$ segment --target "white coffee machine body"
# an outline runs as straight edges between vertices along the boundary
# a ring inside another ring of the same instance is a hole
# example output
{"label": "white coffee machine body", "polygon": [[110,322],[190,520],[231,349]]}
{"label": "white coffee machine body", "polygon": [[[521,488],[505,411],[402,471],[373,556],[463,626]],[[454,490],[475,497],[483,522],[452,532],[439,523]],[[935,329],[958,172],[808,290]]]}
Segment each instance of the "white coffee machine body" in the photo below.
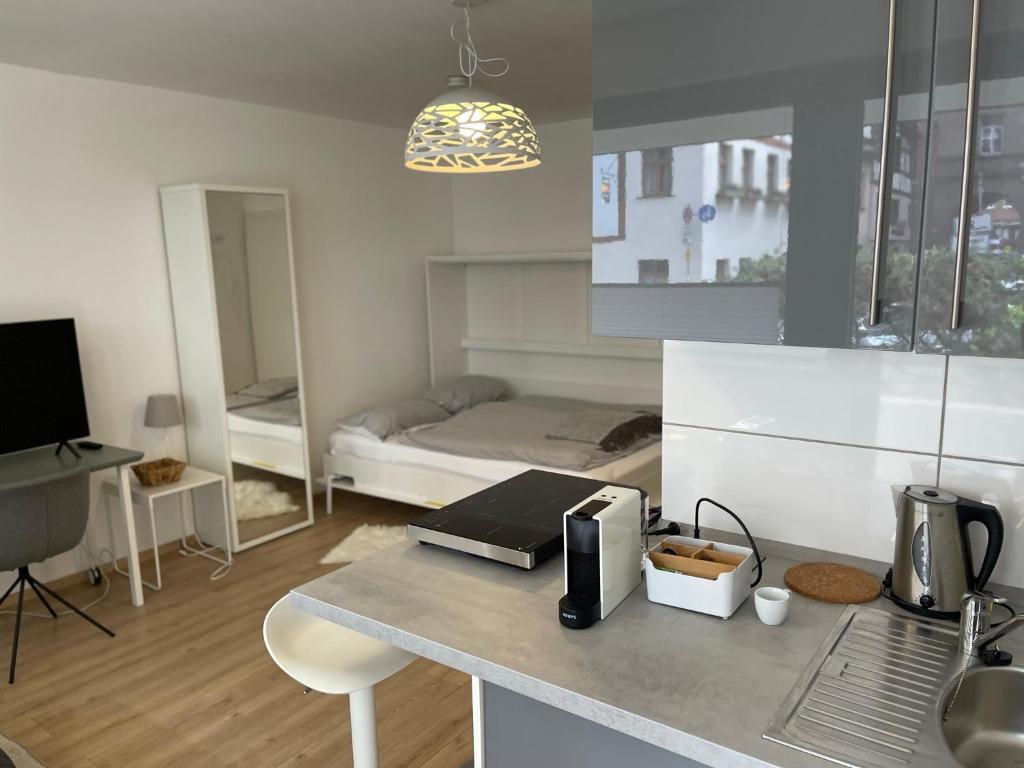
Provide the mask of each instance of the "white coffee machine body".
{"label": "white coffee machine body", "polygon": [[617,605],[639,585],[642,571],[641,526],[644,513],[644,496],[639,490],[620,486],[608,486],[566,512],[564,518],[565,547],[564,570],[565,595],[560,602],[560,620],[566,626],[573,628],[587,628],[597,620],[606,618]]}

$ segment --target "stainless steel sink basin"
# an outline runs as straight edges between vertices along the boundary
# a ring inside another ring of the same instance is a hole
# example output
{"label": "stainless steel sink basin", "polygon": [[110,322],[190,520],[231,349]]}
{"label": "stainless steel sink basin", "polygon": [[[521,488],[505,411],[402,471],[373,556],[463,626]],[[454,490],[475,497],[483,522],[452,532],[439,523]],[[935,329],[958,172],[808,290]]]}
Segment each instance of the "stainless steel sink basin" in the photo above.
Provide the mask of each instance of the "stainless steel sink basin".
{"label": "stainless steel sink basin", "polygon": [[[946,722],[942,723],[942,732],[950,749],[959,763],[966,768],[1007,768],[1024,767],[1024,668],[1015,667],[993,668],[979,667],[968,672]],[[955,689],[955,679],[943,695],[943,706],[939,708],[940,718]]]}

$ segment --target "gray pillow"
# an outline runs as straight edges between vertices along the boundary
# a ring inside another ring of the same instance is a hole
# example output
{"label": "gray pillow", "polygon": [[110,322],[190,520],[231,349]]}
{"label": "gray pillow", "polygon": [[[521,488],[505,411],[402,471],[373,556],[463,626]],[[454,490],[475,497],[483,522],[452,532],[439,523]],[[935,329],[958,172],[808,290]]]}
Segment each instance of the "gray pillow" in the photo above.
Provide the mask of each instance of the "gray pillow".
{"label": "gray pillow", "polygon": [[442,421],[450,417],[448,412],[436,404],[425,399],[399,401],[375,406],[339,421],[339,426],[356,427],[363,427],[378,437],[384,439],[393,434],[422,425]]}
{"label": "gray pillow", "polygon": [[293,376],[289,377],[281,377],[269,379],[255,383],[240,390],[237,394],[263,398],[267,399],[281,397],[287,394],[297,391],[298,387],[297,382],[297,377]]}
{"label": "gray pillow", "polygon": [[491,377],[476,375],[466,375],[449,380],[433,387],[426,391],[423,396],[453,414],[482,403],[506,399],[510,395],[508,387],[504,381]]}
{"label": "gray pillow", "polygon": [[554,427],[552,433],[546,435],[547,438],[577,441],[596,445],[604,452],[616,452],[622,450],[647,437],[661,432],[661,422],[659,416],[649,413],[640,413],[633,411],[596,410],[581,410],[572,414]]}

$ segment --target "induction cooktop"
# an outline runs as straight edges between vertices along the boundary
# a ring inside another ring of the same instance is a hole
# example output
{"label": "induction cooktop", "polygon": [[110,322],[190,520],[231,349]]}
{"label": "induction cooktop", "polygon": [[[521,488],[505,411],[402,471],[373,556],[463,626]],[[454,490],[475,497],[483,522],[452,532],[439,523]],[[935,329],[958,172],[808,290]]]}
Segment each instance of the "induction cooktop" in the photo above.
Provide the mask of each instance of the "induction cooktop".
{"label": "induction cooktop", "polygon": [[424,544],[435,544],[526,569],[531,569],[562,549],[564,513],[610,484],[593,479],[538,470],[530,470],[420,517],[408,524],[409,537]]}

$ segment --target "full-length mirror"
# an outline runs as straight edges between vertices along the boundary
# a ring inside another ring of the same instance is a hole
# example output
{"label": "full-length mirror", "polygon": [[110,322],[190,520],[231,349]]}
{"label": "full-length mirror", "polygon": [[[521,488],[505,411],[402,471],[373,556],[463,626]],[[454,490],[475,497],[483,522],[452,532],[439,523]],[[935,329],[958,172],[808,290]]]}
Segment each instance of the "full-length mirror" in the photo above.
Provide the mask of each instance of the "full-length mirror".
{"label": "full-length mirror", "polygon": [[287,199],[283,194],[206,190],[206,203],[226,411],[227,437],[230,452],[236,543],[240,548],[309,521],[311,506],[290,245]]}
{"label": "full-length mirror", "polygon": [[197,531],[204,542],[230,546],[235,552],[313,523],[304,395],[287,191],[188,183],[160,189],[173,309],[189,465],[225,477],[231,542],[223,542],[224,527],[211,527],[209,520],[223,519],[224,495],[196,493]]}

